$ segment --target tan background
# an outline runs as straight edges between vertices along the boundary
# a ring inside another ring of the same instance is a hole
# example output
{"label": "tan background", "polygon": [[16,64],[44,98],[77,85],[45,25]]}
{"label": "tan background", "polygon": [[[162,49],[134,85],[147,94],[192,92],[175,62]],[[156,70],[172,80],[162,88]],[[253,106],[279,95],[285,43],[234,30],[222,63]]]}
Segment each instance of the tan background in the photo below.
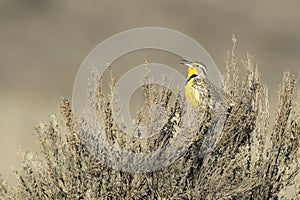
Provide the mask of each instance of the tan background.
{"label": "tan background", "polygon": [[54,1],[38,0],[0,0],[0,172],[5,178],[12,180],[13,176],[9,175],[12,171],[12,167],[21,164],[17,152],[22,145],[25,150],[36,151],[38,150],[34,137],[33,127],[39,124],[40,120],[47,121],[50,114],[57,113],[61,95],[71,98],[73,82],[78,68],[85,57],[93,47],[111,35],[132,28],[148,26],[157,26],[175,29],[192,37],[204,46],[221,69],[224,65],[226,56],[226,50],[231,47],[231,34],[235,33],[239,40],[238,47],[239,51],[238,56],[239,60],[249,50],[261,67],[262,74],[271,89],[271,102],[276,101],[275,90],[280,82],[282,72],[288,70],[296,73],[299,67],[300,43],[300,1],[294,1],[240,1],[229,0],[225,1],[169,0],[152,1],[136,0],[119,1],[115,0],[100,0],[96,1],[88,0],[58,0]]}

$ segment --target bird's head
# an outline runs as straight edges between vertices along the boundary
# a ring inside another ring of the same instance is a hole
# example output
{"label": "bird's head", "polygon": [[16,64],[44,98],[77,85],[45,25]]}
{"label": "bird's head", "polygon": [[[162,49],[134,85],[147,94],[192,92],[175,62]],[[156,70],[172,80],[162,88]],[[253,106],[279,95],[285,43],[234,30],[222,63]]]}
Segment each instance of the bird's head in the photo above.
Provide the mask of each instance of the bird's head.
{"label": "bird's head", "polygon": [[182,61],[181,65],[182,64],[188,67],[187,72],[188,70],[188,75],[192,75],[194,74],[206,76],[207,74],[207,69],[205,65],[203,63],[195,61],[193,62],[186,60],[182,60]]}

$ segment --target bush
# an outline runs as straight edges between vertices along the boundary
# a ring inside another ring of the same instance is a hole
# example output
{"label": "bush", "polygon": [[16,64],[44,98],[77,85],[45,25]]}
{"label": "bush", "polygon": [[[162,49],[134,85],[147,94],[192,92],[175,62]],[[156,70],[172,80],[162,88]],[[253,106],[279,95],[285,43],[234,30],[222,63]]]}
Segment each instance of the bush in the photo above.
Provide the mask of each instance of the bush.
{"label": "bush", "polygon": [[[195,139],[184,154],[172,164],[154,172],[136,173],[131,173],[115,170],[100,162],[89,151],[82,141],[88,137],[88,133],[83,133],[81,128],[85,122],[76,123],[74,114],[67,99],[63,98],[61,105],[61,112],[64,119],[64,124],[58,121],[55,115],[51,115],[49,123],[42,123],[35,129],[41,146],[41,154],[36,154],[28,152],[24,153],[23,163],[20,171],[16,173],[17,185],[9,187],[0,176],[0,199],[275,199],[282,197],[300,199],[300,187],[295,184],[295,178],[298,173],[298,163],[300,155],[299,147],[300,137],[299,98],[295,94],[295,85],[296,79],[288,73],[284,74],[279,94],[278,108],[274,123],[271,124],[269,113],[268,90],[261,80],[258,67],[254,65],[250,54],[242,63],[247,72],[242,80],[239,75],[235,53],[236,41],[233,37],[233,49],[229,52],[224,77],[224,90],[235,103],[227,118],[218,140],[211,151],[203,158],[199,158],[199,149],[204,141],[204,136],[208,130],[209,116],[201,121],[202,125]],[[170,91],[164,90],[157,91],[149,86],[144,86],[148,104],[160,104],[169,109],[167,124],[153,137],[143,140],[138,140],[133,144],[129,142],[131,138],[126,138],[114,120],[111,114],[112,107],[111,96],[102,93],[102,84],[95,71],[92,82],[97,90],[96,99],[90,99],[99,114],[100,123],[105,129],[105,133],[111,142],[116,143],[122,147],[138,152],[153,150],[165,145],[176,136],[176,128],[184,110],[180,97],[176,97],[175,104],[170,101]],[[292,195],[287,192],[288,187],[295,187]],[[114,88],[114,78],[110,86]],[[140,116],[140,121],[146,120]]]}

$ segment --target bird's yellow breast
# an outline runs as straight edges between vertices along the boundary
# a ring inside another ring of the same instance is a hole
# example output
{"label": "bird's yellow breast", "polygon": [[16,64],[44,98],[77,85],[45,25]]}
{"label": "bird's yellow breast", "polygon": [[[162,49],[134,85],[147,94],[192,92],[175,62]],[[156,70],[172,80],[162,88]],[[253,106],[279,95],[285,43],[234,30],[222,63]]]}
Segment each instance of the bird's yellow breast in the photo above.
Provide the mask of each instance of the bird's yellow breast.
{"label": "bird's yellow breast", "polygon": [[193,83],[193,79],[191,78],[194,74],[198,74],[197,73],[196,69],[192,67],[188,67],[187,72],[188,70],[187,79],[188,81],[185,86],[185,94],[188,101],[193,107],[197,107],[199,103],[199,96],[197,92],[193,86],[192,88]]}
{"label": "bird's yellow breast", "polygon": [[193,80],[194,79],[192,79],[188,81],[185,86],[185,95],[188,101],[193,107],[197,107],[199,103],[199,96],[197,92],[194,88],[193,86],[192,88]]}

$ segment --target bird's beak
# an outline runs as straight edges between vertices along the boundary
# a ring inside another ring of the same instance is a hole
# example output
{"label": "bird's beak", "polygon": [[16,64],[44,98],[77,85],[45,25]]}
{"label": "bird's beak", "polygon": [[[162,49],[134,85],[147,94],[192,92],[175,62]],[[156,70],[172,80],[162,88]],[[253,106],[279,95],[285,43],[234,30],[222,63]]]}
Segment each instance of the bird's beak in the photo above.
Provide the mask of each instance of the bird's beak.
{"label": "bird's beak", "polygon": [[187,66],[188,67],[192,67],[193,66],[191,61],[185,60],[181,60],[181,64]]}

